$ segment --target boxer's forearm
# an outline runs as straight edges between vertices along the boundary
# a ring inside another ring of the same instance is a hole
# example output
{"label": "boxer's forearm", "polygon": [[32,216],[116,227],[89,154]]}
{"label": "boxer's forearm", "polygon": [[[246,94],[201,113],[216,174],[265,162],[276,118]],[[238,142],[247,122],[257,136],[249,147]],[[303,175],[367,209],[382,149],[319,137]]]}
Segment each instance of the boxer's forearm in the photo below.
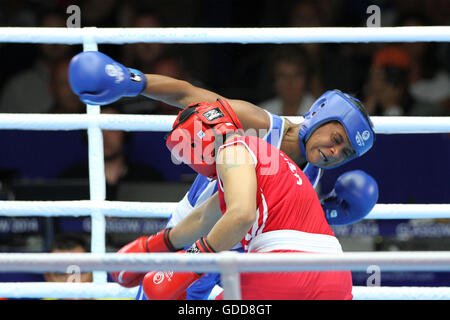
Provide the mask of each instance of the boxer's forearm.
{"label": "boxer's forearm", "polygon": [[147,85],[142,95],[152,99],[161,101],[179,108],[183,108],[191,104],[201,102],[209,102],[211,103],[217,100],[217,98],[221,98],[218,94],[195,86],[186,81],[176,79],[162,75],[152,74],[146,74],[147,81]]}
{"label": "boxer's forearm", "polygon": [[222,96],[216,93],[193,85],[186,81],[180,80],[165,76],[156,74],[146,74],[147,83],[145,89],[141,94],[149,98],[160,101],[178,108],[184,108],[189,105],[194,103],[205,102],[213,103],[219,98],[226,99],[233,109],[245,130],[255,129],[247,133],[250,135],[265,136],[266,130],[270,128],[270,120],[268,115],[264,110],[249,102],[243,100],[229,99]]}
{"label": "boxer's forearm", "polygon": [[216,222],[219,220],[222,215],[219,205],[219,199],[216,191],[216,194],[209,199],[203,204],[195,209],[170,231],[169,238],[173,246],[177,248],[181,248],[190,245],[203,236],[207,235]]}
{"label": "boxer's forearm", "polygon": [[228,210],[219,221],[215,225],[207,236],[208,242],[213,249],[217,252],[230,250],[242,240],[250,229],[255,221],[255,212],[245,212],[242,210]]}

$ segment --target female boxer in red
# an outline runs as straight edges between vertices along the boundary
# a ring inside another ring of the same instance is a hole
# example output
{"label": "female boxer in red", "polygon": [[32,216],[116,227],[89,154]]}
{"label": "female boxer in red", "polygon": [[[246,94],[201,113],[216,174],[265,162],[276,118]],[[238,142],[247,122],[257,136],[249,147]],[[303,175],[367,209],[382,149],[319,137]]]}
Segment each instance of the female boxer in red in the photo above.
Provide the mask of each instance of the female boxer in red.
{"label": "female boxer in red", "polygon": [[[315,190],[302,171],[287,155],[263,140],[253,136],[243,136],[240,124],[226,101],[218,99],[214,104],[207,103],[195,105],[181,112],[174,124],[174,129],[167,138],[167,144],[172,153],[201,174],[218,180],[219,186],[217,193],[173,228],[165,231],[164,239],[171,248],[182,248],[194,243],[187,253],[217,252],[229,250],[240,242],[246,252],[257,252],[267,254],[274,252],[296,252],[300,254],[321,253],[340,254],[342,250],[327,221]],[[351,299],[352,282],[350,271],[306,272],[245,273],[241,275],[242,299]],[[144,277],[143,288],[148,299],[174,299],[184,292],[189,285],[202,276],[193,272],[174,273],[171,277],[160,278],[159,272],[150,272]],[[151,245],[158,239],[158,235],[146,242]],[[224,144],[218,145],[216,140],[224,136]]]}

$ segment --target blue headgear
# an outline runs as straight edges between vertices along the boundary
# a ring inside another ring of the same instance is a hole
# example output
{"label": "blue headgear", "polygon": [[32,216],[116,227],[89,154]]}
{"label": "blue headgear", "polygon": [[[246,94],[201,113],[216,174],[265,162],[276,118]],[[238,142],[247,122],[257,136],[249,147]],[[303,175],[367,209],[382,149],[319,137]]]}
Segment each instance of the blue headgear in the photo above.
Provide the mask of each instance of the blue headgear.
{"label": "blue headgear", "polygon": [[372,146],[375,140],[375,134],[372,123],[368,116],[365,116],[358,105],[360,101],[338,90],[331,90],[326,92],[315,101],[308,112],[304,115],[304,119],[299,132],[299,146],[304,156],[306,157],[305,145],[311,135],[318,127],[327,122],[335,120],[340,122],[345,129],[350,142],[356,152],[354,156],[348,159],[344,162],[331,167],[327,167],[327,169],[334,168],[366,153]]}

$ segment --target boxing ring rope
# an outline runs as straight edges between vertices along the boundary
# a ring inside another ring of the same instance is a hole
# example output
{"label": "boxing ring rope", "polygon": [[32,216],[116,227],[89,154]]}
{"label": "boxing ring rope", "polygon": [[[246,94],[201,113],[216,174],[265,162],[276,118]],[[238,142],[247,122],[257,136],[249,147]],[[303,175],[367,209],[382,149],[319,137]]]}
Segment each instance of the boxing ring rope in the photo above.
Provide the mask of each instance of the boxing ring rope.
{"label": "boxing ring rope", "polygon": [[[54,131],[65,130],[80,130],[95,127],[107,130],[140,131],[170,131],[176,116],[170,115],[144,115],[84,114],[27,114],[25,118],[23,114],[3,113],[0,119],[0,129],[7,130],[50,130]],[[370,118],[374,125],[375,132],[379,134],[400,134],[423,133],[445,133],[450,132],[450,117],[393,116],[389,117],[375,116]],[[291,122],[298,123],[302,118],[301,116],[293,117],[287,117]]]}
{"label": "boxing ring rope", "polygon": [[[178,202],[139,202],[117,201],[77,200],[73,201],[0,201],[0,215],[19,217],[38,216],[52,217],[63,216],[73,216],[77,217],[90,215],[92,210],[100,211],[106,216],[112,217],[155,218],[169,218],[176,206]],[[385,219],[429,219],[450,218],[450,204],[376,204],[372,211],[364,218],[368,220]]]}
{"label": "boxing ring rope", "polygon": [[154,43],[231,43],[252,44],[271,43],[275,44],[290,43],[331,43],[404,42],[432,42],[437,41],[441,42],[450,41],[450,26],[421,26],[419,27],[383,27],[377,28],[355,27],[329,27],[307,28],[294,27],[280,28],[152,28],[98,28],[94,27],[78,28],[38,28],[16,27],[0,27],[0,42],[25,43],[83,44],[87,42],[109,44],[121,44],[141,42]]}
{"label": "boxing ring rope", "polygon": [[[122,288],[115,284],[106,283],[106,271],[126,265],[127,269],[142,267],[142,271],[148,271],[150,266],[158,270],[190,270],[207,265],[222,274],[226,298],[239,298],[238,270],[254,267],[259,270],[299,268],[328,269],[335,269],[337,264],[352,270],[367,267],[368,259],[375,265],[398,270],[449,270],[449,252],[430,253],[425,257],[422,252],[384,253],[368,252],[366,257],[351,253],[331,257],[284,254],[275,260],[273,255],[235,255],[231,253],[192,256],[171,254],[121,255],[105,253],[105,216],[136,217],[167,217],[177,203],[138,203],[105,201],[105,185],[102,129],[133,131],[166,131],[170,129],[175,116],[117,115],[101,115],[99,106],[87,105],[87,115],[29,114],[3,114],[0,118],[0,130],[88,130],[90,201],[0,201],[0,215],[11,216],[68,216],[90,215],[92,220],[91,247],[92,253],[83,255],[89,260],[78,259],[79,255],[35,254],[0,254],[0,272],[9,270],[50,271],[60,264],[72,263],[94,271],[94,283],[2,283],[0,287],[0,297],[63,298],[135,298],[136,290]],[[450,26],[429,27],[355,28],[94,28],[28,28],[0,27],[0,42],[28,43],[83,44],[83,51],[97,51],[97,44],[118,44],[142,42],[173,43],[280,43],[387,42],[419,42],[450,41]],[[435,133],[450,132],[450,117],[372,117],[376,132],[385,134],[406,133]],[[390,219],[431,218],[435,217],[446,218],[450,216],[449,204],[412,205],[396,204],[377,204],[366,219]],[[384,288],[354,287],[355,299],[394,298],[450,299],[450,288]],[[319,259],[332,259],[324,262]]]}
{"label": "boxing ring rope", "polygon": [[[0,271],[31,271],[35,272],[54,271],[65,272],[72,266],[76,266],[83,272],[98,270],[117,271],[122,269],[145,272],[149,270],[174,271],[220,272],[223,276],[224,299],[240,299],[238,273],[240,272],[297,271],[326,270],[342,270],[365,271],[371,266],[375,266],[384,271],[416,271],[421,270],[446,271],[450,270],[450,251],[430,252],[411,252],[357,252],[338,254],[301,255],[293,253],[274,253],[262,255],[253,253],[241,254],[234,252],[223,252],[215,254],[183,255],[170,253],[130,254],[116,254],[112,253],[98,254],[81,253],[77,254],[45,254],[39,253],[29,254],[7,253],[0,254]],[[0,286],[0,295],[54,298],[55,297],[76,298],[80,297],[99,298],[116,298],[118,293],[122,297],[133,298],[136,289],[124,289],[111,283],[107,286],[111,291],[102,290],[98,285],[81,283],[71,284],[47,284],[41,288],[36,284],[11,283]],[[450,299],[450,288],[441,287],[437,288],[422,288],[418,287],[413,290],[420,295],[411,292],[411,287],[406,288],[397,288],[394,295],[390,295],[392,287],[380,287],[376,290],[383,294],[383,298],[400,299],[407,297],[418,299]],[[374,297],[363,287],[354,287],[353,292],[356,299],[367,297]],[[88,291],[95,288],[93,292]]]}
{"label": "boxing ring rope", "polygon": [[[138,292],[137,288],[128,289],[120,286],[114,283],[101,284],[89,283],[65,283],[30,282],[26,283],[4,283],[0,288],[0,296],[7,294],[11,298],[32,298],[37,299],[41,298],[54,299],[76,299],[80,298],[91,299],[134,299]],[[450,295],[448,287],[378,287],[372,286],[368,287],[358,286],[354,286],[352,292],[355,300],[448,300]]]}

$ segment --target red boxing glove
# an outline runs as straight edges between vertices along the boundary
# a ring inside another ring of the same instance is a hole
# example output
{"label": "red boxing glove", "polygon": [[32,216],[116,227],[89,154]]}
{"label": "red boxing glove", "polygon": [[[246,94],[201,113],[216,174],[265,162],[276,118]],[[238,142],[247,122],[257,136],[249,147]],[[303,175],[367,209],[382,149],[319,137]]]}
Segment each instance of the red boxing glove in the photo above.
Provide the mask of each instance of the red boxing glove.
{"label": "red boxing glove", "polygon": [[[180,298],[191,284],[203,276],[204,275],[193,272],[179,272],[175,273],[171,271],[166,272],[154,271],[146,274],[143,280],[143,290],[148,300],[175,300]],[[186,252],[189,253],[213,253],[215,252],[208,243],[205,236],[195,242]]]}
{"label": "red boxing glove", "polygon": [[[165,229],[154,235],[150,236],[144,236],[137,239],[131,242],[120,249],[117,253],[137,253],[160,252],[173,252],[177,251],[172,245],[168,237],[170,229]],[[121,270],[123,271],[110,272],[110,274],[115,282],[116,282],[122,286],[128,288],[134,287],[140,285],[146,273],[141,273],[130,271]]]}
{"label": "red boxing glove", "polygon": [[185,293],[186,289],[194,282],[202,276],[192,272],[184,273],[179,272],[175,273],[171,271],[166,272],[158,271],[154,271],[146,274],[143,280],[143,290],[148,300],[175,300]]}

